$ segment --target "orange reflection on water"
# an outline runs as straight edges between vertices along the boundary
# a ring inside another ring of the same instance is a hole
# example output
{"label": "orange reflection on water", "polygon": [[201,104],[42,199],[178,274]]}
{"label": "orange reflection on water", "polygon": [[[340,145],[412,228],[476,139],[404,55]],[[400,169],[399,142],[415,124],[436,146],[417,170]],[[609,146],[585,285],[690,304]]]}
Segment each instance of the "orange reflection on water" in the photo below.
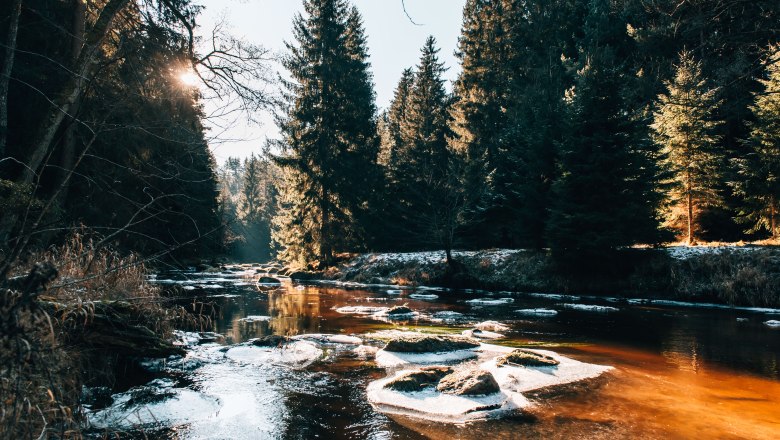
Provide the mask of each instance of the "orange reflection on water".
{"label": "orange reflection on water", "polygon": [[[629,431],[646,438],[691,438],[780,439],[780,382],[700,364],[695,355],[686,355],[673,351],[666,351],[659,355],[624,348],[592,345],[578,348],[571,354],[584,360],[616,366],[611,379],[597,391],[597,400],[590,400],[589,416],[621,425],[625,424]],[[575,401],[561,402],[550,411],[554,416],[583,414],[582,402]]]}

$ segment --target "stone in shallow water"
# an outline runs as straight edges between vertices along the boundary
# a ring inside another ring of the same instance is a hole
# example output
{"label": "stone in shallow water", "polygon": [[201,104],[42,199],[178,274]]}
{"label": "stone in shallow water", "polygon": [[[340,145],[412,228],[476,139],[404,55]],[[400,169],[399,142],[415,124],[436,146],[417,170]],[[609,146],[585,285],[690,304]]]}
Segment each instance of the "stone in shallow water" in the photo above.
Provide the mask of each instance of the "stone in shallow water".
{"label": "stone in shallow water", "polygon": [[252,345],[260,347],[280,347],[289,341],[288,337],[277,335],[268,335],[260,338],[255,339],[251,341]]}
{"label": "stone in shallow water", "polygon": [[413,310],[406,306],[394,306],[387,311],[387,317],[401,316],[401,315],[405,316],[414,314]]}
{"label": "stone in shallow water", "polygon": [[439,335],[405,335],[393,339],[387,342],[384,350],[390,352],[417,353],[436,353],[476,348],[480,345],[478,342],[461,336]]}
{"label": "stone in shallow water", "polygon": [[496,393],[500,391],[499,385],[491,373],[480,369],[467,369],[452,373],[442,378],[437,387],[438,391],[445,393],[457,395],[486,395]]}
{"label": "stone in shallow water", "polygon": [[509,326],[499,322],[495,321],[485,321],[475,325],[474,328],[480,330],[484,331],[497,332],[505,332],[510,330]]}
{"label": "stone in shallow water", "polygon": [[441,379],[453,372],[453,368],[444,366],[431,366],[415,370],[404,372],[383,386],[386,388],[404,392],[413,392],[437,385]]}
{"label": "stone in shallow water", "polygon": [[557,366],[560,362],[552,357],[544,354],[522,349],[517,349],[512,352],[500,357],[496,359],[496,365],[500,367],[507,365],[514,365],[540,367],[549,366]]}

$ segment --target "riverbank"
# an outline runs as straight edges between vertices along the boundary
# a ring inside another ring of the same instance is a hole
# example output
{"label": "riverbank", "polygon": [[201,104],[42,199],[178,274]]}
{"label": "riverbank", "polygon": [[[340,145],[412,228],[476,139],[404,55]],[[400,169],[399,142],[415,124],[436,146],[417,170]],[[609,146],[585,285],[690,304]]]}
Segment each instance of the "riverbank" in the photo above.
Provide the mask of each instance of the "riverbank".
{"label": "riverbank", "polygon": [[678,246],[657,249],[630,249],[610,258],[563,264],[556,262],[547,252],[528,250],[495,250],[454,252],[454,265],[446,265],[444,252],[388,253],[362,254],[346,260],[330,270],[320,273],[293,273],[293,279],[322,279],[354,283],[445,287],[547,293],[566,293],[680,300],[757,307],[780,307],[780,248],[767,246],[736,246],[692,247]]}

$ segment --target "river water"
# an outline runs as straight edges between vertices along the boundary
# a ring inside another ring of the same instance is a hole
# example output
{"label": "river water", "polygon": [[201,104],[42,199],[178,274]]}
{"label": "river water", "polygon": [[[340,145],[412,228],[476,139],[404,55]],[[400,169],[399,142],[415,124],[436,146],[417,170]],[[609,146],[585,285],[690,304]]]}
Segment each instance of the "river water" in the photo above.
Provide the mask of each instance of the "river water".
{"label": "river water", "polygon": [[[612,299],[481,292],[416,291],[377,286],[370,288],[297,285],[285,280],[279,288],[257,286],[255,270],[211,274],[178,273],[158,275],[155,281],[163,285],[177,284],[186,288],[186,304],[202,301],[214,305],[215,315],[211,331],[225,335],[223,340],[190,346],[187,357],[165,363],[148,362],[149,376],[124,382],[115,392],[113,406],[103,410],[94,406],[96,422],[95,432],[124,431],[128,437],[202,439],[400,439],[632,438],[655,439],[685,438],[780,439],[780,330],[764,323],[780,318],[780,311],[689,307],[683,304],[646,304]],[[511,327],[497,345],[522,346],[551,350],[580,361],[615,367],[597,380],[550,395],[532,395],[533,407],[500,419],[456,425],[380,413],[366,400],[366,384],[387,375],[371,361],[355,357],[351,347],[332,346],[321,360],[300,369],[277,362],[243,362],[225,354],[237,344],[270,334],[291,336],[312,333],[355,335],[390,329],[438,332],[459,332],[488,319]],[[403,304],[421,313],[417,318],[402,322],[388,322],[369,315],[342,314],[337,309],[343,307],[386,307]],[[541,308],[558,312],[542,315],[517,311]],[[420,300],[415,294],[439,296]],[[599,311],[582,305],[610,307]]]}

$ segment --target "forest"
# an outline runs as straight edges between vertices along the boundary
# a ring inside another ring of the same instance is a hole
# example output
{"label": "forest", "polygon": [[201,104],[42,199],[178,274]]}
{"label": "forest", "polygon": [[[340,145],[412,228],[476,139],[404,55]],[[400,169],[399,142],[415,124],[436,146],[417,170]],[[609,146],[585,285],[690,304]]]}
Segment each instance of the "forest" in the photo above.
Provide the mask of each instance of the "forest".
{"label": "forest", "polygon": [[[360,10],[348,0],[303,0],[304,10],[291,24],[294,35],[281,55],[231,34],[228,25],[197,34],[202,6],[198,0],[5,0],[0,5],[0,340],[5,354],[38,366],[2,372],[27,378],[30,391],[42,387],[55,395],[45,405],[62,437],[77,426],[69,412],[81,379],[56,382],[46,375],[64,357],[73,362],[57,368],[86,368],[89,356],[72,357],[58,344],[48,345],[40,324],[53,315],[58,335],[73,343],[81,313],[128,324],[123,334],[138,338],[138,322],[164,336],[185,325],[203,325],[192,306],[166,309],[163,291],[144,287],[148,270],[219,266],[223,262],[280,262],[290,271],[324,271],[353,256],[370,252],[442,251],[449,266],[457,267],[457,250],[530,249],[563,264],[620,259],[626,249],[729,242],[775,245],[780,233],[780,13],[776,0],[466,0],[456,56],[460,64],[457,80],[448,85],[437,39],[421,40],[418,64],[398,67],[399,79],[389,107],[378,108],[368,40]],[[253,119],[261,112],[271,112],[282,137],[259,141],[254,155],[218,164],[211,149],[221,140],[210,121],[219,117]],[[31,438],[41,429],[39,421],[26,423],[20,403],[4,403],[0,437]],[[161,304],[126,309],[115,305],[153,297]],[[21,339],[46,347],[36,354],[22,346]],[[0,390],[24,394],[4,378]],[[93,341],[96,347],[117,349],[112,343]],[[162,354],[178,349],[159,341]],[[766,304],[775,299],[739,301]],[[81,300],[98,301],[85,309]]]}
{"label": "forest", "polygon": [[[306,14],[295,19],[295,38],[281,61],[287,71],[276,81],[265,74],[268,57],[263,48],[215,33],[212,53],[197,54],[189,32],[197,21],[198,5],[190,2],[28,2],[5,5],[1,130],[4,275],[27,249],[58,243],[75,228],[84,227],[123,251],[168,259],[224,254],[268,260],[273,257],[299,267],[325,267],[344,252],[470,248],[548,248],[562,254],[599,252],[641,244],[774,239],[777,233],[779,80],[776,7],[771,2],[573,1],[471,1],[465,6],[458,54],[463,69],[451,90],[444,83],[436,40],[421,41],[419,64],[403,70],[390,108],[377,109],[366,37],[359,11],[347,2],[306,2]],[[236,103],[245,113],[273,107],[284,137],[259,146],[256,158],[230,160],[218,169],[208,147],[202,101],[219,97]],[[204,81],[203,91],[182,81],[181,72],[193,71]],[[259,92],[261,81],[275,81],[280,93]]]}

